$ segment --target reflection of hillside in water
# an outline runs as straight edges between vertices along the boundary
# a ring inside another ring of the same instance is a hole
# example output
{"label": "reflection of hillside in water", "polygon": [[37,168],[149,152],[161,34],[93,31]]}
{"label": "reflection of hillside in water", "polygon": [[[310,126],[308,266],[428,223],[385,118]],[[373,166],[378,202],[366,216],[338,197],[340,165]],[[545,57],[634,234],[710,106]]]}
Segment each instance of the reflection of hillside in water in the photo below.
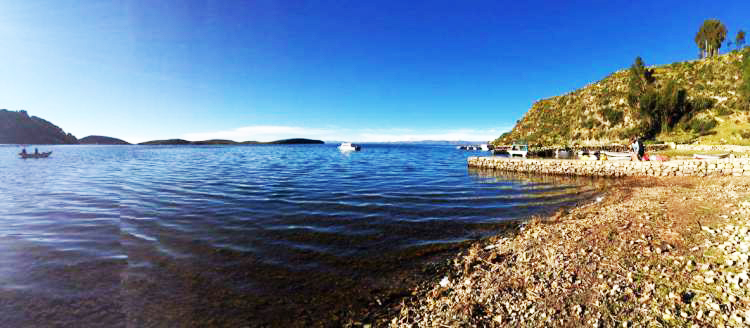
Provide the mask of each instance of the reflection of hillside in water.
{"label": "reflection of hillside in water", "polygon": [[541,187],[545,185],[565,186],[576,187],[591,187],[596,189],[606,186],[611,183],[610,179],[599,177],[573,176],[553,175],[548,175],[525,173],[510,172],[484,168],[469,167],[468,171],[469,175],[475,177],[479,183],[486,183],[490,184],[505,183],[511,184],[512,183],[524,185],[537,185]]}
{"label": "reflection of hillside in water", "polygon": [[510,172],[481,168],[469,168],[468,173],[489,192],[496,192],[500,190],[503,195],[497,197],[505,198],[515,206],[513,213],[517,218],[526,218],[532,211],[535,215],[548,216],[552,211],[560,206],[568,206],[587,202],[598,196],[607,186],[611,184],[612,180],[604,178],[572,176],[542,175]]}

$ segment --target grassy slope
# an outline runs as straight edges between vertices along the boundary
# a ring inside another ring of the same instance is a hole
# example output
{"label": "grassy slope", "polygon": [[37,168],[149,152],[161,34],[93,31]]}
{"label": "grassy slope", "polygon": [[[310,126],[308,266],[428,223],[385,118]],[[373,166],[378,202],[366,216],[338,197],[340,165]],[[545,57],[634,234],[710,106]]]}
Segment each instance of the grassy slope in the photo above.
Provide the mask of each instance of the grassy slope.
{"label": "grassy slope", "polygon": [[[620,70],[599,81],[564,95],[541,100],[535,103],[509,134],[496,139],[494,144],[508,144],[517,140],[525,140],[533,144],[557,145],[576,144],[589,145],[619,143],[625,142],[633,133],[633,129],[641,120],[638,110],[630,107],[627,102],[628,78],[628,70]],[[736,51],[715,58],[674,63],[667,65],[654,67],[657,83],[665,83],[669,80],[675,80],[678,86],[686,89],[690,98],[701,96],[715,99],[716,103],[711,110],[700,113],[698,117],[714,117],[720,123],[707,135],[699,137],[678,131],[656,137],[664,141],[696,141],[707,144],[750,144],[749,137],[740,135],[746,131],[750,131],[750,117],[747,112],[739,111],[739,96],[737,90],[741,81],[740,66],[742,56]],[[606,118],[608,113],[622,112],[622,122],[612,122]]]}

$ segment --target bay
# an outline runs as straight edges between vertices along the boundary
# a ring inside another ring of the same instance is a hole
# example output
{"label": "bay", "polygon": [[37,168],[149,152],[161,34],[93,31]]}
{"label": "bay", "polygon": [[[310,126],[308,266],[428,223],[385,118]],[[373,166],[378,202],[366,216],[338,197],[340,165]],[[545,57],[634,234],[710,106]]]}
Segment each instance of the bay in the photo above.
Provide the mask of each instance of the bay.
{"label": "bay", "polygon": [[604,181],[587,178],[538,177],[468,169],[465,157],[480,154],[442,145],[365,144],[362,152],[342,153],[333,144],[321,145],[185,146],[47,146],[39,149],[54,151],[50,159],[19,160],[17,146],[0,146],[0,316],[8,326],[260,326],[286,326],[335,325],[365,312],[389,295],[396,297],[409,291],[430,261],[439,261],[472,240],[499,233],[517,221],[593,198]]}

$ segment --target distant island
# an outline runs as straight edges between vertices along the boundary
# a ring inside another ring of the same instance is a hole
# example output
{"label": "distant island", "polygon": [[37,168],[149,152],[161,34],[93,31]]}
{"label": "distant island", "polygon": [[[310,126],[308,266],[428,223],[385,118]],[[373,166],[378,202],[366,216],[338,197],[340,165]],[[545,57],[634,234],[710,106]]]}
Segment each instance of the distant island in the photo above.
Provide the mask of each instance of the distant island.
{"label": "distant island", "polygon": [[38,145],[79,144],[125,145],[131,144],[118,138],[93,135],[78,140],[74,135],[67,133],[61,128],[44,119],[35,116],[31,116],[24,110],[16,111],[12,111],[5,109],[0,109],[0,144],[12,144],[29,145],[34,144]]}
{"label": "distant island", "polygon": [[320,140],[316,140],[300,138],[296,138],[292,139],[286,139],[268,142],[248,141],[241,142],[231,141],[233,140],[216,139],[201,141],[191,141],[180,139],[171,139],[150,141],[139,143],[139,145],[248,145],[271,144],[324,144],[324,142]]}
{"label": "distant island", "polygon": [[[96,145],[130,145],[130,143],[117,138],[95,135],[88,136],[79,140],[70,133],[66,133],[59,127],[41,118],[34,116],[29,116],[25,110],[15,111],[10,111],[6,109],[0,109],[0,144],[37,145],[77,144]],[[273,144],[325,144],[320,140],[316,140],[300,138],[293,138],[267,142],[251,141],[237,142],[232,140],[216,139],[201,141],[191,141],[179,139],[156,140],[139,143],[139,145],[250,145]]]}
{"label": "distant island", "polygon": [[130,145],[130,143],[120,139],[110,137],[91,135],[93,136],[88,136],[78,140],[78,144],[86,144],[107,145]]}

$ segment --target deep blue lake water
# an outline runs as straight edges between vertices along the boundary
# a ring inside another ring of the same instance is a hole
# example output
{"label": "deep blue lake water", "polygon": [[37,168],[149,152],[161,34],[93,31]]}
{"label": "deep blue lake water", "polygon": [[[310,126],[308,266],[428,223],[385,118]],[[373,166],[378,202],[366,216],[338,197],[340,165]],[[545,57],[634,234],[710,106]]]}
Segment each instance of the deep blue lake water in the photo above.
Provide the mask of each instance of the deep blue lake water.
{"label": "deep blue lake water", "polygon": [[362,152],[342,153],[333,145],[252,146],[42,146],[39,151],[54,150],[49,159],[23,160],[17,157],[20,147],[0,145],[0,315],[5,325],[141,327],[210,326],[300,326],[333,322],[381,301],[378,296],[409,290],[412,276],[424,269],[425,260],[436,254],[454,253],[459,243],[496,233],[506,228],[509,221],[526,218],[591,198],[602,181],[593,180],[511,175],[467,168],[465,157],[481,153],[457,150],[451,146],[403,145],[364,145]]}

